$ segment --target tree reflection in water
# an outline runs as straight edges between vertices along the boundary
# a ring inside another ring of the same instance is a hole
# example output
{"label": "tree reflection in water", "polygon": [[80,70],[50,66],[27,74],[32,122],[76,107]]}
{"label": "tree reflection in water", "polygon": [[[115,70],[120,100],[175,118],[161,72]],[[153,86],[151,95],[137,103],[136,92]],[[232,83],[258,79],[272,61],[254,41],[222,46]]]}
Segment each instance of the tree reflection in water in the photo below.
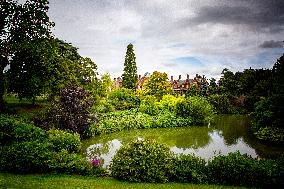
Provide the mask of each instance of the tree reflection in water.
{"label": "tree reflection in water", "polygon": [[265,158],[266,157],[275,158],[284,153],[283,147],[268,144],[264,144],[256,140],[249,132],[249,127],[250,121],[248,116],[227,116],[219,116],[212,122],[210,127],[202,126],[197,127],[195,126],[190,127],[174,128],[145,129],[135,130],[128,130],[104,135],[96,136],[93,138],[83,142],[83,153],[90,159],[97,157],[104,159],[104,167],[108,166],[116,152],[121,146],[137,138],[154,139],[171,147],[171,149],[174,153],[181,154],[194,154],[207,160],[219,154],[227,154],[230,152],[240,151],[240,153],[250,155],[253,157]]}

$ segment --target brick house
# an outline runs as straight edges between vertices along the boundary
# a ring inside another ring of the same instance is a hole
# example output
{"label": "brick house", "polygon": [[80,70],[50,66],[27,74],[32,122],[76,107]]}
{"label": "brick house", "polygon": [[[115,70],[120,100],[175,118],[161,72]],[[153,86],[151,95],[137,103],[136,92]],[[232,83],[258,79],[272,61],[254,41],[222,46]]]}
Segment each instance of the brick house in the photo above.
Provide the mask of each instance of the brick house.
{"label": "brick house", "polygon": [[[184,80],[183,81],[180,74],[178,80],[174,80],[173,76],[171,76],[170,83],[172,87],[172,89],[176,92],[183,93],[190,89],[191,87],[195,85],[199,91],[201,89],[201,85],[202,83],[206,83],[208,84],[204,75],[203,76],[203,77],[197,74],[196,75],[194,78],[195,79],[190,79],[189,76],[189,74],[187,74],[187,78]],[[147,71],[143,76],[140,75],[138,76],[137,89],[143,90],[143,86],[145,82],[149,79],[150,75]],[[118,77],[119,78],[114,78],[114,88],[120,88],[122,85],[122,78]]]}

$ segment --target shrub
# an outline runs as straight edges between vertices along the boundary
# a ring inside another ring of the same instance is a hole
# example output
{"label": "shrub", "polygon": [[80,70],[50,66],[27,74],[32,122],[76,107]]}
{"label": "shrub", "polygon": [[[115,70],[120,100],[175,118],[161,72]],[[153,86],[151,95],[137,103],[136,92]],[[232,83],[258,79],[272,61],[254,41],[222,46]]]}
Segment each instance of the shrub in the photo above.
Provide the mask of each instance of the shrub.
{"label": "shrub", "polygon": [[216,184],[228,185],[245,186],[249,186],[269,188],[277,188],[284,185],[282,180],[284,171],[283,166],[283,160],[279,161],[273,160],[260,160],[254,159],[249,156],[245,155],[241,155],[238,151],[234,153],[230,153],[226,156],[217,156],[212,160],[208,162],[208,177],[210,182]]}
{"label": "shrub", "polygon": [[14,142],[34,141],[35,140],[45,140],[47,137],[45,131],[31,124],[26,123],[22,122],[22,120],[21,119],[9,116],[4,116],[0,115],[0,144],[3,145],[8,145]]}
{"label": "shrub", "polygon": [[173,178],[172,176],[173,181],[185,182],[194,183],[206,183],[207,181],[206,172],[207,174],[207,169],[205,160],[202,159],[193,155],[179,155],[175,157],[174,162],[174,169]]}
{"label": "shrub", "polygon": [[126,145],[120,148],[115,156],[112,161],[110,168],[112,176],[119,179],[137,182],[168,182],[171,174],[172,167],[173,156],[168,147],[155,141],[149,140],[138,140],[130,142],[128,145]]}
{"label": "shrub", "polygon": [[99,125],[98,126],[95,122],[93,127],[96,134],[103,133],[109,133],[117,131],[120,131],[124,129],[148,128],[152,127],[152,118],[150,115],[143,113],[137,111],[137,110],[133,109],[131,110],[127,110],[108,113],[101,116],[100,119]]}
{"label": "shrub", "polygon": [[90,162],[88,162],[86,158],[81,156],[81,155],[74,153],[70,153],[66,150],[62,150],[62,151],[55,153],[53,153],[53,158],[50,159],[48,163],[48,168],[53,172],[59,173],[76,174],[86,175],[91,173],[92,171],[92,166]]}
{"label": "shrub", "polygon": [[233,113],[232,104],[231,106],[230,101],[227,95],[223,95],[213,94],[215,95],[211,95],[207,97],[207,100],[211,103],[209,104],[213,105],[215,111],[219,114],[226,114]]}
{"label": "shrub", "polygon": [[139,109],[140,112],[145,113],[151,115],[157,115],[159,113],[159,109],[157,104],[157,100],[155,96],[148,95],[144,97],[140,104]]}
{"label": "shrub", "polygon": [[246,185],[250,184],[251,185],[253,183],[248,183],[246,182],[250,182],[250,176],[251,172],[254,162],[254,160],[248,156],[247,155],[243,155],[238,152],[236,153],[230,153],[226,156],[221,155],[216,157],[211,161],[208,162],[208,178],[210,178],[210,182],[217,184],[226,185]]}
{"label": "shrub", "polygon": [[181,102],[185,99],[182,97],[176,97],[172,95],[167,94],[169,95],[164,95],[160,101],[159,104],[159,108],[163,111],[169,111],[174,112],[176,111],[176,107],[177,103]]}
{"label": "shrub", "polygon": [[110,92],[108,97],[109,101],[110,104],[115,107],[116,110],[127,110],[133,108],[139,107],[140,101],[138,97],[134,94],[133,90],[124,88],[118,88],[120,89],[116,89]]}
{"label": "shrub", "polygon": [[2,147],[1,153],[0,164],[0,169],[16,173],[22,172],[27,173],[31,173],[31,172],[35,173],[42,172],[46,172],[48,169],[47,163],[51,158],[52,160],[52,156],[50,148],[50,144],[46,142],[36,141],[27,141],[29,142],[14,143],[11,145]]}
{"label": "shrub", "polygon": [[80,135],[76,133],[69,133],[66,131],[53,129],[48,131],[48,135],[49,141],[52,143],[54,151],[59,152],[63,150],[63,149],[68,151],[70,153],[79,151],[81,147]]}
{"label": "shrub", "polygon": [[176,107],[176,114],[184,118],[190,118],[194,124],[201,124],[210,120],[213,115],[213,108],[207,100],[203,97],[193,96],[195,97],[190,97],[185,99],[182,101],[177,102]]}
{"label": "shrub", "polygon": [[167,111],[162,111],[164,112],[161,112],[157,115],[152,118],[153,121],[152,126],[152,127],[157,128],[177,127],[188,126],[192,124],[192,120],[189,118],[187,118],[177,117],[175,113]]}
{"label": "shrub", "polygon": [[269,127],[261,127],[263,128],[259,128],[257,132],[255,134],[258,139],[267,141],[280,142],[284,142],[284,130],[283,128]]}
{"label": "shrub", "polygon": [[152,128],[157,128],[174,127],[187,126],[192,124],[191,118],[186,118],[178,117],[172,112],[167,111],[161,112],[157,115],[153,116],[140,112],[135,109],[127,110],[114,112],[103,114],[100,118],[99,123],[94,123],[91,127],[91,132],[95,134],[108,133],[119,131],[126,129],[131,129]]}
{"label": "shrub", "polygon": [[102,113],[106,113],[115,111],[115,107],[108,101],[106,99],[102,99],[92,108],[92,112]]}
{"label": "shrub", "polygon": [[254,121],[257,127],[257,128],[270,126],[283,128],[284,116],[284,95],[274,95],[267,98],[264,98],[255,104],[255,109],[253,113],[252,114],[254,118]]}
{"label": "shrub", "polygon": [[80,87],[76,84],[70,84],[60,91],[60,97],[59,101],[54,104],[54,107],[49,110],[49,120],[55,127],[63,130],[67,129],[80,134],[81,138],[86,138],[86,132],[90,126],[89,122],[96,119],[95,116],[88,114],[93,104],[93,101],[89,93],[85,92],[83,88]]}

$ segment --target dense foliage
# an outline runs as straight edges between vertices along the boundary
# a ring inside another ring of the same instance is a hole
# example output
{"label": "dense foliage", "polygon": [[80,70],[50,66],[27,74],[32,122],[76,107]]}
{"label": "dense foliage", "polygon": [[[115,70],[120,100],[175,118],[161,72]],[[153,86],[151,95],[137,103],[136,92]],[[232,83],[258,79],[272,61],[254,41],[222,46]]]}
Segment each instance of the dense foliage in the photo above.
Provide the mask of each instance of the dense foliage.
{"label": "dense foliage", "polygon": [[139,106],[140,100],[134,93],[133,90],[125,88],[118,88],[120,89],[116,89],[110,92],[108,96],[108,103],[112,105],[116,110],[125,110],[137,107]]}
{"label": "dense foliage", "polygon": [[16,173],[47,173],[49,172],[75,174],[90,175],[105,174],[104,170],[100,167],[95,167],[82,156],[77,153],[81,148],[81,142],[78,134],[74,134],[58,130],[51,130],[46,133],[45,131],[31,124],[27,124],[21,119],[13,117],[0,115],[0,142],[1,146],[0,151],[0,171],[6,171]]}
{"label": "dense foliage", "polygon": [[195,96],[196,97],[191,97],[187,98],[182,101],[178,102],[176,105],[176,112],[178,116],[185,118],[189,118],[196,124],[201,124],[210,120],[213,114],[213,108],[211,104],[204,98]]}
{"label": "dense foliage", "polygon": [[175,155],[171,153],[167,147],[154,141],[148,140],[136,140],[120,148],[113,160],[110,168],[114,177],[123,180],[138,182],[164,182],[173,181],[195,183],[205,183],[254,187],[261,187],[265,188],[270,187],[280,187],[284,184],[282,180],[283,174],[283,160],[262,160],[254,159],[249,156],[240,154],[239,152],[231,153],[224,155],[216,156],[206,164],[206,161],[193,155]]}
{"label": "dense foliage", "polygon": [[268,188],[275,188],[279,187],[284,184],[282,180],[283,174],[283,161],[269,160],[257,160],[250,157],[246,155],[242,155],[238,152],[234,153],[230,153],[226,156],[217,156],[207,164],[208,170],[208,174],[209,182],[212,183],[226,185],[249,186]]}
{"label": "dense foliage", "polygon": [[154,71],[152,75],[150,76],[149,81],[148,79],[144,85],[145,89],[144,89],[148,95],[153,95],[160,99],[164,96],[163,95],[169,94],[173,92],[172,88],[170,84],[167,80],[168,80],[168,77],[166,73],[161,73],[157,71]]}
{"label": "dense foliage", "polygon": [[167,182],[171,174],[173,162],[172,164],[172,156],[167,146],[160,144],[155,141],[147,140],[138,140],[132,142],[127,145],[120,148],[115,156],[112,161],[111,167],[110,168],[112,176],[119,179],[137,182]]}
{"label": "dense foliage", "polygon": [[43,130],[28,123],[22,122],[21,119],[17,119],[12,117],[8,117],[3,115],[0,115],[0,144],[1,146],[10,145],[14,143],[20,142],[33,141],[44,141],[47,136],[45,132]]}
{"label": "dense foliage", "polygon": [[[108,73],[97,79],[97,66],[91,59],[80,56],[77,48],[62,40],[53,37],[50,30],[53,25],[47,14],[48,8],[48,0],[28,0],[21,4],[17,1],[11,0],[0,0],[0,113],[5,111],[3,97],[5,93],[11,93],[21,99],[26,98],[31,99],[35,104],[36,97],[53,100],[53,104],[46,102],[51,108],[36,119],[31,119],[27,122],[23,117],[19,118],[0,114],[0,171],[5,171],[17,173],[45,173],[49,172],[73,174],[100,174],[104,172],[95,158],[89,162],[79,153],[81,146],[81,140],[95,134],[114,132],[126,129],[135,129],[173,127],[200,125],[210,121],[215,110],[218,114],[231,113],[250,113],[254,118],[254,133],[258,139],[276,142],[284,142],[283,114],[284,106],[284,54],[280,57],[271,69],[247,69],[235,73],[225,68],[222,72],[222,77],[218,83],[212,77],[209,84],[205,77],[197,76],[200,80],[196,81],[185,94],[174,93],[166,73],[154,72],[142,87],[143,91],[135,91],[137,84],[137,72],[136,59],[132,43],[128,45],[124,65],[124,72],[122,76],[122,88],[114,89],[113,82]],[[245,186],[252,187],[278,188],[283,187],[283,160],[258,160],[239,153],[231,153],[226,156],[218,156],[209,161],[207,165],[204,160],[193,155],[174,156],[165,145],[149,140],[137,140],[121,148],[116,155],[110,168],[114,177],[124,180],[139,182],[166,182],[171,181]],[[97,121],[96,112],[100,117]],[[34,123],[42,127],[35,127]]]}
{"label": "dense foliage", "polygon": [[133,46],[134,45],[130,44],[127,46],[127,50],[125,58],[124,67],[124,71],[122,75],[122,87],[129,89],[136,89],[136,84],[138,80],[137,72],[136,59],[134,52]]}
{"label": "dense foliage", "polygon": [[208,96],[208,98],[207,99],[214,108],[214,112],[215,111],[219,114],[228,114],[233,113],[233,107],[228,96],[226,95],[222,95],[215,94]]}
{"label": "dense foliage", "polygon": [[90,121],[96,120],[95,116],[90,114],[89,111],[93,105],[93,101],[89,93],[85,92],[83,88],[75,84],[68,84],[65,88],[60,91],[60,97],[58,102],[55,102],[54,106],[50,109],[48,114],[49,124],[53,124],[56,128],[63,129],[67,129],[74,132],[79,133],[82,138],[87,137],[88,135],[88,130],[90,126]]}
{"label": "dense foliage", "polygon": [[146,96],[142,99],[139,107],[139,111],[143,113],[145,113],[151,115],[157,115],[159,112],[158,102],[155,96],[149,95]]}
{"label": "dense foliage", "polygon": [[174,158],[174,170],[172,178],[173,181],[185,182],[194,183],[207,183],[207,174],[206,176],[207,169],[205,160],[202,159],[193,155],[179,155]]}
{"label": "dense foliage", "polygon": [[62,130],[52,129],[47,132],[49,141],[52,143],[52,148],[53,146],[54,151],[59,152],[63,150],[65,150],[70,153],[79,151],[81,147],[80,135],[76,133],[70,133]]}
{"label": "dense foliage", "polygon": [[[40,1],[29,0],[22,4],[12,0],[2,0],[0,3],[1,14],[0,17],[0,59],[0,112],[4,110],[4,105],[3,96],[5,91],[4,78],[4,69],[8,64],[12,67],[19,64],[23,67],[27,66],[31,68],[34,67],[35,70],[40,69],[38,65],[36,60],[27,63],[25,60],[21,61],[14,61],[21,59],[23,46],[27,46],[28,43],[38,39],[49,38],[50,36],[50,30],[53,25],[53,23],[49,21],[49,18],[47,14],[48,8],[48,0],[38,0]],[[26,57],[33,54],[29,54],[24,58],[28,58]],[[18,56],[20,52],[21,56]],[[18,79],[16,78],[10,78],[13,79]]]}

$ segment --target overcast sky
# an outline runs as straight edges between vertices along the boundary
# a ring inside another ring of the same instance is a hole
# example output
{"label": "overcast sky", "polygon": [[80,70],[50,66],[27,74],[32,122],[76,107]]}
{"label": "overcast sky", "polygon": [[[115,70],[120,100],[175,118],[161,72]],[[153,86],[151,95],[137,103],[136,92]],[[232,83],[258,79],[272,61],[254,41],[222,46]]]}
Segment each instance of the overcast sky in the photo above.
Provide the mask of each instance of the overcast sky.
{"label": "overcast sky", "polygon": [[197,73],[208,78],[214,77],[218,79],[224,67],[234,71],[242,71],[246,68],[271,68],[284,51],[283,43],[284,39],[284,0],[153,0],[50,0],[49,16],[55,24],[53,32],[55,36],[68,42],[79,48],[79,52],[82,56],[91,58],[98,66],[99,73],[110,73],[112,77],[119,77],[123,72],[123,67],[126,48],[129,43],[134,44],[138,74],[142,75],[146,72],[160,71],[176,78],[181,74],[184,79],[188,73],[191,79]]}

